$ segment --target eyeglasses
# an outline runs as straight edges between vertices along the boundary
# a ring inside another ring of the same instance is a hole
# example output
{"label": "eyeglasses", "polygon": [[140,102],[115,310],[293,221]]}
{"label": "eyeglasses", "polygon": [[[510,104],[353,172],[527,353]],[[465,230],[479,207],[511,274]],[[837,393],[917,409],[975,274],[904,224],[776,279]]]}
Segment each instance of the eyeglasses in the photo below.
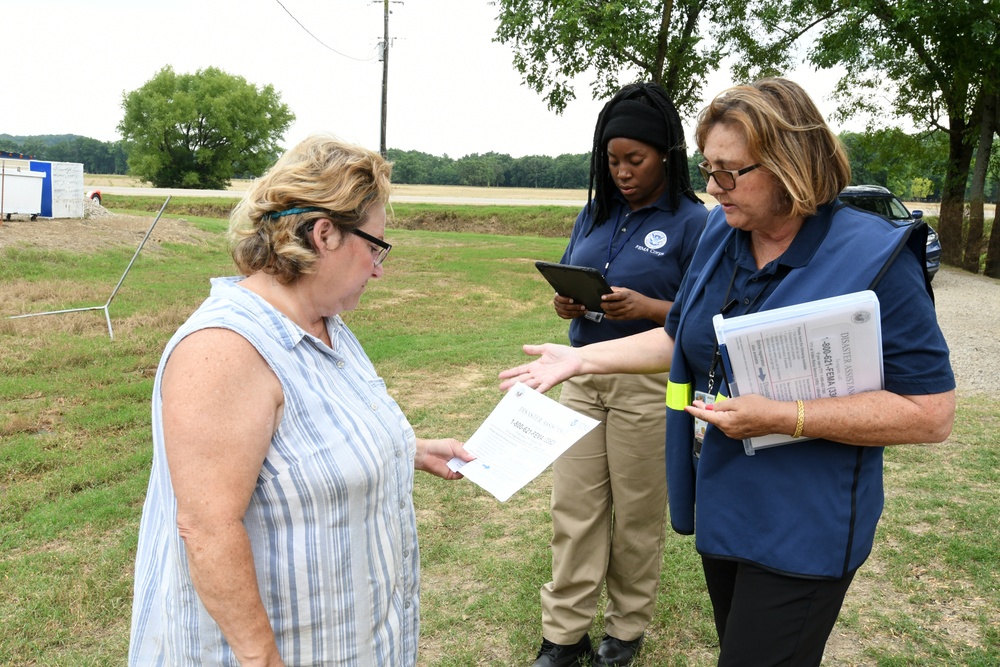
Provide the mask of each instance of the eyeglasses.
{"label": "eyeglasses", "polygon": [[732,190],[736,188],[736,178],[762,166],[760,163],[749,166],[739,170],[720,170],[709,171],[707,160],[697,165],[700,172],[704,178],[707,184],[710,178],[715,178],[716,184],[722,189],[728,191]]}
{"label": "eyeglasses", "polygon": [[371,249],[374,266],[380,266],[392,248],[392,245],[386,242],[358,229],[351,229],[350,232],[358,236],[372,245]]}

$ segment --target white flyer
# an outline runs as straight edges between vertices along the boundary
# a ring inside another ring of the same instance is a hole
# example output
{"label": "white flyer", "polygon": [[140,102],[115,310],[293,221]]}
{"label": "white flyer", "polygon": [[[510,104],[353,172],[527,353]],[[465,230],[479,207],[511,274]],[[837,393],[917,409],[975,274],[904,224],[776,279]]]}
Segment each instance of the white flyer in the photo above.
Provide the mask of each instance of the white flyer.
{"label": "white flyer", "polygon": [[475,460],[467,463],[455,457],[448,462],[449,468],[461,474],[504,502],[545,470],[548,466],[574,443],[600,423],[570,409],[519,382],[512,386],[484,422],[465,443],[465,449],[476,456]]}

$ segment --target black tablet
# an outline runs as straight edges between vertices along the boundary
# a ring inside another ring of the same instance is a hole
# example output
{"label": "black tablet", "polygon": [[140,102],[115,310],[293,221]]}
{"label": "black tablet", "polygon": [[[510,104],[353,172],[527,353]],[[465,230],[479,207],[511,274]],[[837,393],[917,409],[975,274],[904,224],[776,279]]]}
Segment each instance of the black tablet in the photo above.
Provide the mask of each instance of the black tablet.
{"label": "black tablet", "polygon": [[601,296],[613,292],[601,273],[595,268],[537,261],[536,267],[559,295],[573,299],[574,302],[582,304],[590,311],[602,313]]}

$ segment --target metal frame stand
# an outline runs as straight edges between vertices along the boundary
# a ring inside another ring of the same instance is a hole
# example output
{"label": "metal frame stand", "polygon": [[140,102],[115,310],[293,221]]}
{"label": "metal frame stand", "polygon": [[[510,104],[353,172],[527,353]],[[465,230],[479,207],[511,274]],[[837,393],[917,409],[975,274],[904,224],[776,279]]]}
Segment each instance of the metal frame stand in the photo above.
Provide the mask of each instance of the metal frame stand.
{"label": "metal frame stand", "polygon": [[136,250],[133,256],[118,282],[105,303],[103,305],[43,312],[11,316],[7,319],[14,319],[57,314],[97,310],[103,310],[109,331],[109,337],[113,340],[113,331],[109,311],[109,306],[115,297],[143,247],[172,197],[168,196],[159,211]]}

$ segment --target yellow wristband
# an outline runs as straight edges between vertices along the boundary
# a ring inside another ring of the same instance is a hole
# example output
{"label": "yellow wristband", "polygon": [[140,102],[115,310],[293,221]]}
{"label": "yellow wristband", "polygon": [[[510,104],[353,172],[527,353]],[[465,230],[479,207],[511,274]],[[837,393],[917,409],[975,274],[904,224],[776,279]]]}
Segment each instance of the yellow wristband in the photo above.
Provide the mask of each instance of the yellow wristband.
{"label": "yellow wristband", "polygon": [[797,400],[797,420],[795,430],[791,437],[795,438],[799,438],[802,434],[804,426],[804,420],[805,416],[804,411],[804,404],[802,400]]}

